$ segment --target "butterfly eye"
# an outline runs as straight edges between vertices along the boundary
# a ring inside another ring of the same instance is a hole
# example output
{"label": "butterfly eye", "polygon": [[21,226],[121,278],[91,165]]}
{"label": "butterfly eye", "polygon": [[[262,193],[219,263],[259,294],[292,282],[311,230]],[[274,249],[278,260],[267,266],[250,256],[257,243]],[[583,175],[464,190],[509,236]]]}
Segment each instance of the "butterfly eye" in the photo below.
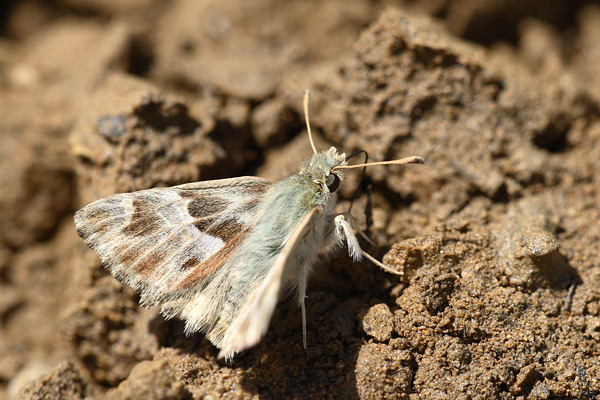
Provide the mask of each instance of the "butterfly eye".
{"label": "butterfly eye", "polygon": [[331,193],[335,192],[338,188],[340,184],[340,178],[334,173],[330,173],[327,177],[325,182],[327,187],[328,187],[330,193]]}

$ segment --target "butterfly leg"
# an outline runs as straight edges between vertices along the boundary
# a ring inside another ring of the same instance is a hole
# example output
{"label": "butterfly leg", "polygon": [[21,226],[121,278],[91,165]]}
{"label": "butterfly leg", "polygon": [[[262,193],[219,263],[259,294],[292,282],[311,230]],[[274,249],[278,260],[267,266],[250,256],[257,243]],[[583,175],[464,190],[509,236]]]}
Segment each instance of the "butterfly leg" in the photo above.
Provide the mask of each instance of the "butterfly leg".
{"label": "butterfly leg", "polygon": [[[376,259],[365,251],[361,249],[356,238],[352,225],[356,226],[351,215],[343,213],[336,216],[334,220],[335,226],[335,231],[340,241],[346,240],[350,256],[356,261],[360,261],[364,257],[380,268],[387,272],[395,275],[399,275],[398,271],[395,271]],[[359,230],[356,230],[368,241],[372,243],[370,239]],[[347,216],[350,222],[346,221]]]}
{"label": "butterfly leg", "polygon": [[301,269],[300,276],[298,280],[298,299],[300,304],[302,317],[303,346],[305,350],[307,347],[307,332],[306,309],[305,305],[307,282],[308,272],[310,271],[310,267],[305,266]]}
{"label": "butterfly leg", "polygon": [[347,245],[349,254],[353,259],[355,261],[360,261],[362,258],[363,252],[359,244],[353,229],[351,225],[346,218],[344,214],[340,214],[334,217],[335,233],[340,243],[345,241]]}

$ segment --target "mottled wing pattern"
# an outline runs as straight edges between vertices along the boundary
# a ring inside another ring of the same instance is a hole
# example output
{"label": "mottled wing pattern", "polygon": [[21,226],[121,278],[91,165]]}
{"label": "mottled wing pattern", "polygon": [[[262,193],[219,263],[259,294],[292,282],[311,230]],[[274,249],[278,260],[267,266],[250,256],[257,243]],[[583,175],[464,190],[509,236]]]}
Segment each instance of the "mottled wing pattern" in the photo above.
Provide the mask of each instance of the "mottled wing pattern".
{"label": "mottled wing pattern", "polygon": [[250,296],[249,300],[234,321],[224,337],[219,357],[232,358],[234,354],[257,344],[267,331],[271,318],[277,303],[282,284],[282,278],[285,270],[291,260],[291,256],[295,253],[299,246],[312,229],[312,222],[317,213],[316,208],[308,212],[287,239],[281,251],[277,256],[267,275],[262,283]]}
{"label": "mottled wing pattern", "polygon": [[158,188],[129,193],[113,195],[97,201],[78,211],[74,217],[78,234],[83,238],[87,245],[98,253],[103,264],[121,281],[142,292],[142,304],[149,306],[178,300],[202,289],[210,276],[222,266],[228,257],[242,242],[256,214],[256,204],[271,185],[269,181],[254,177],[235,178],[194,183],[167,188]]}

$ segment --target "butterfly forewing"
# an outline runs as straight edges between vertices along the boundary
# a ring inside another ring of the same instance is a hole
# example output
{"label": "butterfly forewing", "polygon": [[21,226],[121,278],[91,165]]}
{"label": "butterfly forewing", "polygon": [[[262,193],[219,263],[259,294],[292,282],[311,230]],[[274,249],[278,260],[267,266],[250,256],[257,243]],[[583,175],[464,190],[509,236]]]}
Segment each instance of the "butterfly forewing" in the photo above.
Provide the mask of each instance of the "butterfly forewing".
{"label": "butterfly forewing", "polygon": [[257,202],[272,184],[268,181],[254,176],[181,185],[170,188],[158,188],[110,196],[92,203],[76,213],[75,220],[77,230],[88,246],[97,251],[103,264],[120,280],[142,291],[142,302],[150,306],[167,301],[173,302],[203,283],[243,241],[243,237],[255,216]]}

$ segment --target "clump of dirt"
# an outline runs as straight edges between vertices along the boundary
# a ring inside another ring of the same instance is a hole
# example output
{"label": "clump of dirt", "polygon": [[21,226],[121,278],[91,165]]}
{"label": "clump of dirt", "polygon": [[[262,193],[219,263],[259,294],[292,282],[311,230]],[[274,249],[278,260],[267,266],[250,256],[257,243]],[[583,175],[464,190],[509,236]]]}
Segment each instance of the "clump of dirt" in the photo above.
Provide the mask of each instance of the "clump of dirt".
{"label": "clump of dirt", "polygon": [[[596,72],[600,63],[600,7],[584,2],[547,2],[541,7],[511,1],[407,2],[388,8],[366,1],[251,2],[184,0],[166,3],[140,0],[110,2],[57,0],[51,4],[34,1],[8,3],[0,51],[0,205],[0,399],[112,398],[116,399],[285,398],[465,398],[590,399],[600,396],[600,197],[597,161],[600,150],[600,87]],[[138,295],[115,280],[77,236],[71,217],[75,209],[108,194],[253,173],[273,179],[293,171],[311,151],[303,125],[302,94],[311,89],[311,118],[318,148],[336,147],[347,154],[364,148],[372,161],[420,155],[427,165],[368,169],[365,178],[348,170],[338,210],[346,212],[353,197],[353,216],[371,239],[360,244],[389,267],[387,273],[368,263],[354,264],[342,253],[318,264],[308,285],[308,348],[303,350],[300,313],[289,297],[280,301],[265,339],[229,364],[217,359],[218,351],[201,334],[185,337],[181,320],[164,320],[155,309],[140,308]]]}

